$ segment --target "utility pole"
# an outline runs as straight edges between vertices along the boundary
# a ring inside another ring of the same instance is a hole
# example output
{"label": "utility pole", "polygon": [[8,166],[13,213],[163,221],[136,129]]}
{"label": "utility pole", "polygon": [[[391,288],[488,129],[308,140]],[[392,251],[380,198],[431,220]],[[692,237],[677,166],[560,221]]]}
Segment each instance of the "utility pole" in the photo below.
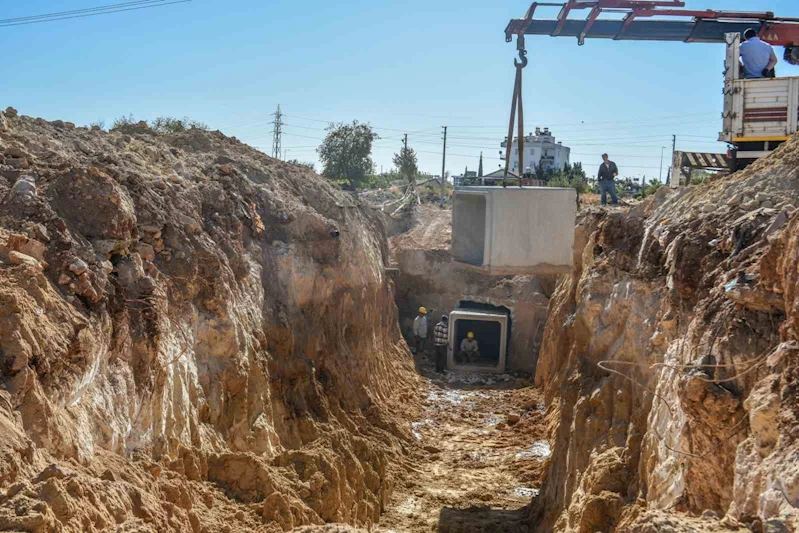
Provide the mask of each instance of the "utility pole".
{"label": "utility pole", "polygon": [[663,160],[665,147],[662,147],[661,153],[661,157],[659,175],[659,179],[662,183],[662,174]]}
{"label": "utility pole", "polygon": [[408,134],[404,134],[404,147],[407,152],[407,146]]}
{"label": "utility pole", "polygon": [[[672,163],[674,160],[674,152],[676,152],[676,135],[673,135],[672,152]],[[671,179],[672,165],[669,165],[667,172],[669,177],[669,181],[671,181]]]}
{"label": "utility pole", "polygon": [[440,197],[441,207],[444,207],[445,187],[446,176],[445,173],[446,152],[447,132],[447,126],[443,126],[443,142],[442,161],[441,184],[441,190]]}
{"label": "utility pole", "polygon": [[272,157],[278,159],[282,159],[282,138],[281,140],[282,132],[282,116],[279,103],[277,109],[274,115],[275,119],[272,124],[274,125],[273,134],[273,138]]}

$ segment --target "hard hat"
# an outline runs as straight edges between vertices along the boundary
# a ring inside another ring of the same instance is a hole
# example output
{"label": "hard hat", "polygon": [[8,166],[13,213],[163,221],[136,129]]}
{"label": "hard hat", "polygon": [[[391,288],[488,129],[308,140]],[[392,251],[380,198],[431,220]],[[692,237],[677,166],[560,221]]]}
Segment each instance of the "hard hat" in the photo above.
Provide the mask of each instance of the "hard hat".
{"label": "hard hat", "polygon": [[472,332],[468,332],[467,337],[467,338],[472,339],[474,338],[474,333]]}
{"label": "hard hat", "polygon": [[422,314],[426,314],[427,312],[426,308],[423,306],[419,308],[419,313]]}

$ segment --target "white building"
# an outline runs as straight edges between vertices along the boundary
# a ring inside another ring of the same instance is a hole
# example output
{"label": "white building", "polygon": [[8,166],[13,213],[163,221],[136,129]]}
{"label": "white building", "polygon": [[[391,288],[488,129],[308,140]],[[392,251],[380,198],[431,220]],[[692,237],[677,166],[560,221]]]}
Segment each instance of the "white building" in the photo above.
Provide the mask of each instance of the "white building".
{"label": "white building", "polygon": [[[542,129],[537,127],[534,134],[528,134],[524,140],[524,152],[523,163],[527,174],[531,172],[534,167],[540,163],[545,169],[563,169],[566,163],[570,163],[570,148],[555,140],[554,135],[546,128]],[[515,137],[513,141],[509,170],[519,173],[519,157],[517,140]],[[504,160],[507,153],[507,138],[501,144],[501,159]]]}

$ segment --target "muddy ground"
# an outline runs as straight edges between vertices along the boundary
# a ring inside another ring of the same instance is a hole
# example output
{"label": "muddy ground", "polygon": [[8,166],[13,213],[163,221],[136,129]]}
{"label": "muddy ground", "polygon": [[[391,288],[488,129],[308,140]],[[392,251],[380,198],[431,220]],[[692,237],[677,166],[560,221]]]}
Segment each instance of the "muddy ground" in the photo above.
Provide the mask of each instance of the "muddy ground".
{"label": "muddy ground", "polygon": [[453,373],[436,374],[430,356],[417,356],[415,365],[422,376],[427,390],[421,417],[412,423],[413,435],[421,445],[407,456],[405,465],[410,472],[396,487],[389,504],[380,521],[380,528],[386,532],[438,531],[443,532],[528,532],[523,509],[538,492],[544,467],[550,454],[550,446],[545,437],[544,414],[537,389],[531,386],[529,378],[505,374],[497,376]]}

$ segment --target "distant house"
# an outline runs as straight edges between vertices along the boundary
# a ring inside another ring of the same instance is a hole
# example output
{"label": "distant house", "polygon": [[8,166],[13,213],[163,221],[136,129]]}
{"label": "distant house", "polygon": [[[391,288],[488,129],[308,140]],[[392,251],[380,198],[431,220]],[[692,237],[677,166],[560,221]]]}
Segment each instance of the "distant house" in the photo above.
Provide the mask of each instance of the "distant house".
{"label": "distant house", "polygon": [[[554,134],[547,128],[542,129],[537,127],[534,134],[530,133],[524,137],[524,149],[525,153],[523,160],[525,168],[534,169],[537,164],[546,169],[562,169],[570,160],[570,148],[555,140]],[[510,158],[510,169],[519,172],[519,165],[518,138],[512,139],[512,152],[508,146],[508,138],[499,144],[502,149],[501,159]]]}

